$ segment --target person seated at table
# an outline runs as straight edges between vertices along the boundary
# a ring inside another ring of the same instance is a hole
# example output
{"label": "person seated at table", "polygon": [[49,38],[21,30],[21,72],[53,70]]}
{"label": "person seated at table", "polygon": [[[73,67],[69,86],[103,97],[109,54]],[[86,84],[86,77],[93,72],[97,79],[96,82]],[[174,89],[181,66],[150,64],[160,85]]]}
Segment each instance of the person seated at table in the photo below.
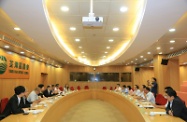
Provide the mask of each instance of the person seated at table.
{"label": "person seated at table", "polygon": [[128,94],[128,89],[125,84],[124,86],[123,84],[122,93]]}
{"label": "person seated at table", "polygon": [[[168,90],[173,90],[173,88],[169,86],[168,86],[164,88],[164,94],[163,95],[165,99],[167,99],[166,96],[167,89]],[[167,103],[164,105],[155,105],[157,104],[154,105],[155,107],[165,109],[167,106],[168,104],[168,100]]]}
{"label": "person seated at table", "polygon": [[56,84],[54,90],[56,94],[60,94],[62,92],[59,88],[59,84]]}
{"label": "person seated at table", "polygon": [[41,100],[39,96],[37,95],[40,93],[40,89],[41,88],[37,87],[28,95],[27,100],[29,102],[40,102]]}
{"label": "person seated at table", "polygon": [[37,102],[39,101],[32,102],[28,102],[27,97],[28,97],[28,93],[29,93],[27,89],[25,88],[24,96],[20,98],[23,99],[21,101],[23,105],[23,108],[29,108],[39,103]]}
{"label": "person seated at table", "polygon": [[127,86],[129,92],[128,93],[129,95],[133,95],[133,91],[130,85]]}
{"label": "person seated at table", "polygon": [[24,113],[24,110],[27,110],[22,108],[25,106],[21,103],[23,103],[21,98],[25,95],[25,87],[23,86],[18,86],[16,87],[15,87],[14,91],[15,93],[10,99],[7,104],[3,112],[2,113],[4,116],[5,114],[5,117],[11,114],[15,114]]}
{"label": "person seated at table", "polygon": [[66,83],[65,86],[63,88],[63,92],[66,93],[70,90],[69,87],[68,83],[67,85]]}
{"label": "person seated at table", "polygon": [[52,86],[50,85],[48,85],[46,91],[45,89],[43,93],[45,97],[51,97],[55,95],[55,94],[52,93]]}
{"label": "person seated at table", "polygon": [[151,92],[149,87],[146,87],[144,90],[144,96],[145,100],[146,100],[152,103],[153,104],[155,104],[155,98],[152,92]]}
{"label": "person seated at table", "polygon": [[122,91],[122,87],[121,89],[120,84],[117,84],[116,89],[113,91],[117,92],[121,92]]}
{"label": "person seated at table", "polygon": [[133,94],[132,95],[138,96],[142,93],[141,92],[138,85],[135,85]]}
{"label": "person seated at table", "polygon": [[137,96],[135,96],[135,98],[140,100],[141,99],[145,99],[144,94],[144,90],[146,89],[146,85],[142,85],[142,91],[139,92],[141,93]]}
{"label": "person seated at table", "polygon": [[38,95],[39,97],[44,98],[45,97],[43,93],[43,92],[45,89],[45,88],[43,84],[39,84],[38,87],[40,91]]}
{"label": "person seated at table", "polygon": [[168,101],[168,103],[166,109],[165,109],[167,114],[173,116],[179,117],[187,122],[187,109],[185,105],[182,100],[178,97],[177,98],[177,94],[175,90],[169,89],[166,91],[166,97]]}

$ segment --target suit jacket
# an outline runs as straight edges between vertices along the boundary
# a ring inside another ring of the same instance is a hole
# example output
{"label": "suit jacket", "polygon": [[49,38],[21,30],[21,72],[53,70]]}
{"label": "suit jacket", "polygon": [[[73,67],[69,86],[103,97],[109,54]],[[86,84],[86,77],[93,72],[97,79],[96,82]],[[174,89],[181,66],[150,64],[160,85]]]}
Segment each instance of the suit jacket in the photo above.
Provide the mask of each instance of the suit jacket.
{"label": "suit jacket", "polygon": [[22,100],[21,98],[19,106],[18,104],[18,99],[16,94],[14,94],[10,99],[7,104],[2,114],[6,116],[11,115],[9,114],[13,114],[24,113],[23,108],[22,110],[23,104],[22,105]]}
{"label": "suit jacket", "polygon": [[168,102],[168,104],[166,108],[166,112],[168,115],[169,110],[172,110],[173,112],[173,116],[179,117],[186,121],[187,121],[187,109],[184,103],[179,97],[175,97],[173,101],[171,108],[170,106],[170,102]]}
{"label": "suit jacket", "polygon": [[22,108],[27,108],[31,107],[32,102],[28,102],[26,97],[22,97],[20,103]]}
{"label": "suit jacket", "polygon": [[43,93],[45,97],[49,97],[53,96],[52,91],[47,92],[49,91],[46,89]]}

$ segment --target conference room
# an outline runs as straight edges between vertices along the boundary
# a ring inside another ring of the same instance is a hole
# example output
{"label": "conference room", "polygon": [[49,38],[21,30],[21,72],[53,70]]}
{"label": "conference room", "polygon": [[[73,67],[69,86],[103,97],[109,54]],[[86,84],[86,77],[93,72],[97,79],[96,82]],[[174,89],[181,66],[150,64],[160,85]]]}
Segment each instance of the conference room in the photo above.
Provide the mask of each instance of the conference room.
{"label": "conference room", "polygon": [[[9,0],[0,0],[0,64],[0,98],[1,102],[0,113],[1,122],[26,121],[30,121],[34,122],[38,121],[45,122],[51,121],[60,122],[117,122],[121,121],[128,122],[158,122],[162,121],[173,122],[183,122],[187,121],[179,115],[174,115],[174,109],[172,115],[163,108],[157,107],[167,105],[170,99],[178,96],[184,104],[186,111],[187,99],[187,36],[186,30],[187,26],[187,4],[186,0],[103,0],[21,0],[17,1]],[[15,88],[22,85],[24,89],[21,93],[28,94],[37,89],[39,84],[44,84],[44,90],[39,89],[38,92],[42,93],[49,90],[50,96],[42,98],[33,105],[21,113],[4,116],[3,112],[10,101],[13,95],[18,95]],[[155,103],[150,102],[147,95],[145,93],[154,95]],[[168,86],[173,89],[170,95],[170,91],[164,91]],[[137,88],[143,93],[143,97],[136,92]],[[156,83],[156,92],[153,90]],[[142,88],[144,84],[146,88]]]}

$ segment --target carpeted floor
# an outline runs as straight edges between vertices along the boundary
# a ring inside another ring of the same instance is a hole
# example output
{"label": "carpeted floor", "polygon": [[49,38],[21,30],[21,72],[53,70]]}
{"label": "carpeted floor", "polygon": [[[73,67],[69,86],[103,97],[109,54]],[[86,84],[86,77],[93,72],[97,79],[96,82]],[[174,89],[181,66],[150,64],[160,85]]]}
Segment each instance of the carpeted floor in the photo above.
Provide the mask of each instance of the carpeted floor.
{"label": "carpeted floor", "polygon": [[63,117],[61,122],[127,122],[127,121],[124,117],[120,112],[120,111],[115,108],[115,107],[108,103],[100,100],[88,100],[83,102],[82,102],[78,104],[69,110]]}

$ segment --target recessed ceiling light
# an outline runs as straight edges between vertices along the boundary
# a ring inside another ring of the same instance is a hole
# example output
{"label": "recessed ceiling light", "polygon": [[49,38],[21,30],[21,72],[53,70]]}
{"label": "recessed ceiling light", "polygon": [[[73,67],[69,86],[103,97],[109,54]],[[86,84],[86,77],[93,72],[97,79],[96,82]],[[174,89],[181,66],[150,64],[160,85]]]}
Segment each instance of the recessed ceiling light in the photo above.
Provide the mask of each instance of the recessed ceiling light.
{"label": "recessed ceiling light", "polygon": [[119,28],[115,27],[114,29],[113,27],[113,31],[119,31]]}
{"label": "recessed ceiling light", "polygon": [[110,42],[111,42],[115,41],[112,39],[107,40]]}
{"label": "recessed ceiling light", "polygon": [[137,58],[134,60],[139,60]]}
{"label": "recessed ceiling light", "polygon": [[151,52],[147,52],[147,54],[151,54]]}
{"label": "recessed ceiling light", "polygon": [[120,10],[121,12],[125,12],[129,9],[126,7],[121,7]]}
{"label": "recessed ceiling light", "polygon": [[109,52],[104,52],[107,53]]}
{"label": "recessed ceiling light", "polygon": [[8,49],[10,47],[7,45],[5,45],[4,48]]}
{"label": "recessed ceiling light", "polygon": [[14,53],[10,51],[6,52],[9,54],[13,54]]}
{"label": "recessed ceiling light", "polygon": [[63,6],[62,5],[61,10],[65,12],[69,11],[69,8],[67,6]]}
{"label": "recessed ceiling light", "polygon": [[106,56],[103,56],[104,59]]}
{"label": "recessed ceiling light", "polygon": [[79,46],[80,49],[83,47]]}
{"label": "recessed ceiling light", "polygon": [[155,49],[159,50],[162,48],[158,47]]}
{"label": "recessed ceiling light", "polygon": [[133,61],[130,62],[133,63]]}
{"label": "recessed ceiling light", "polygon": [[162,54],[162,52],[159,52],[159,54]]}
{"label": "recessed ceiling light", "polygon": [[145,61],[148,59],[144,58]]}
{"label": "recessed ceiling light", "polygon": [[175,47],[170,47],[170,50],[173,50],[174,48]]}
{"label": "recessed ceiling light", "polygon": [[105,48],[110,49],[110,47],[108,46]]}
{"label": "recessed ceiling light", "polygon": [[75,39],[76,42],[79,42],[81,40],[79,39]]}
{"label": "recessed ceiling light", "polygon": [[85,52],[80,52],[83,53]]}
{"label": "recessed ceiling light", "polygon": [[20,28],[16,27],[13,29],[19,31],[17,30],[22,30]]}
{"label": "recessed ceiling light", "polygon": [[170,43],[175,43],[175,40],[170,40]]}
{"label": "recessed ceiling light", "polygon": [[174,32],[175,30],[175,28],[171,28],[170,30],[169,28],[169,32]]}
{"label": "recessed ceiling light", "polygon": [[75,31],[77,29],[74,27],[70,27],[71,32],[72,31]]}
{"label": "recessed ceiling light", "polygon": [[140,56],[140,58],[143,58],[143,56]]}
{"label": "recessed ceiling light", "polygon": [[20,52],[20,54],[24,54],[26,52]]}

